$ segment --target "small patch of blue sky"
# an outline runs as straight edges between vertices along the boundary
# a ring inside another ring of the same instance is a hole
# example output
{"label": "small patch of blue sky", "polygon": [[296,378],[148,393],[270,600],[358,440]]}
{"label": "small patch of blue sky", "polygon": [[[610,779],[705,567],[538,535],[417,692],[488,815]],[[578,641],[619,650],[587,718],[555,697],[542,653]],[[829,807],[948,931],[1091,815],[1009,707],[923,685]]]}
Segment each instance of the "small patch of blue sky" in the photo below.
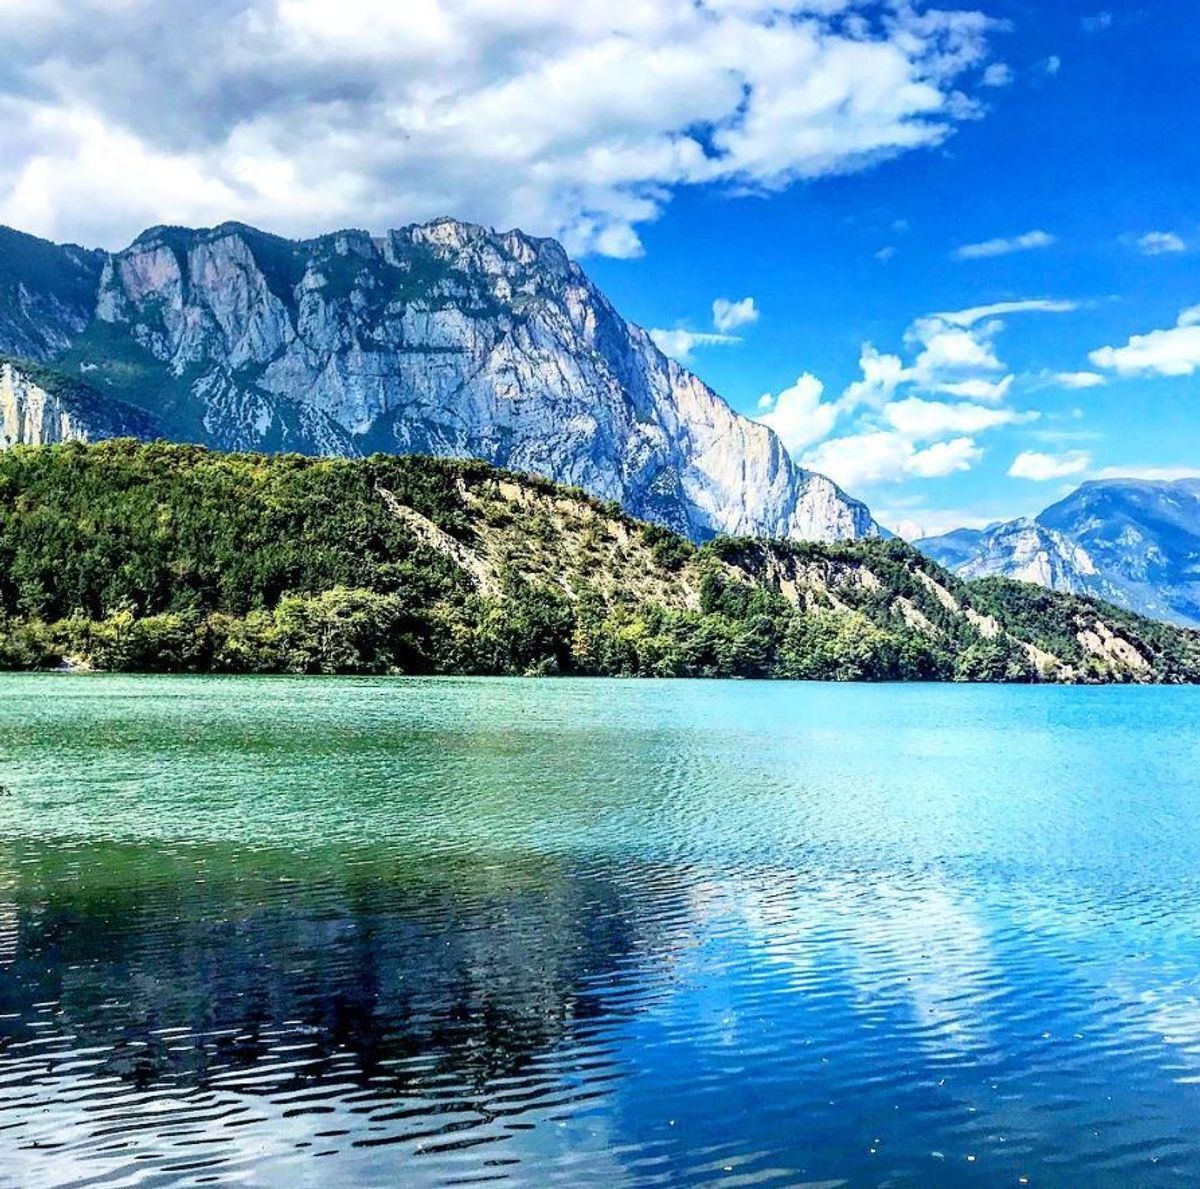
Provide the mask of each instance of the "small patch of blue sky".
{"label": "small patch of blue sky", "polygon": [[[1125,366],[1100,366],[1092,353],[1126,346],[1132,337],[1176,328],[1182,312],[1200,303],[1200,140],[1192,127],[1200,102],[1200,46],[1194,6],[1181,0],[1153,0],[1132,6],[1063,0],[980,0],[976,7],[1006,24],[990,36],[997,86],[971,88],[983,108],[939,147],[906,153],[856,173],[738,197],[715,187],[680,188],[656,221],[638,228],[646,251],[637,260],[590,258],[587,269],[625,314],[645,326],[713,333],[712,301],[753,297],[760,318],[736,330],[740,343],[700,343],[687,363],[742,412],[758,417],[760,397],[789,389],[806,372],[822,381],[825,401],[836,401],[861,375],[859,360],[865,343],[913,368],[921,348],[908,331],[930,314],[1045,298],[1074,305],[1068,312],[1014,312],[985,322],[986,339],[1014,382],[1002,401],[973,402],[1012,411],[1010,423],[974,433],[950,431],[909,444],[919,453],[940,440],[972,439],[973,450],[916,460],[897,444],[895,465],[854,465],[854,443],[842,451],[842,480],[895,527],[931,530],[1036,512],[1084,478],[1124,471],[1200,469],[1200,332],[1161,341],[1150,365],[1117,354]],[[834,439],[895,431],[883,407],[860,407],[842,412],[830,434]],[[914,379],[902,384],[891,398],[963,403]],[[1013,467],[1021,454],[1047,456],[1058,464]],[[835,457],[810,442],[797,451],[803,458]],[[876,438],[862,450],[891,448]]]}

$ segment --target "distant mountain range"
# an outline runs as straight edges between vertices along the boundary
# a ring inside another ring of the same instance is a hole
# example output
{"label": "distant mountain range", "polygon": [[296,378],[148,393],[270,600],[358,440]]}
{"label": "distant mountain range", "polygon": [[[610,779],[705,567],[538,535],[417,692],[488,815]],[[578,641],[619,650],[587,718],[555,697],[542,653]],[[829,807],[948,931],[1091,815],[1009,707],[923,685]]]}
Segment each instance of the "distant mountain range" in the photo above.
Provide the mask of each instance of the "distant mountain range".
{"label": "distant mountain range", "polygon": [[0,354],[10,358],[0,375],[0,427],[8,444],[115,436],[161,437],[228,450],[248,449],[352,457],[378,452],[470,457],[567,482],[700,542],[721,533],[830,541],[881,535],[867,508],[827,479],[796,466],[773,431],[738,414],[690,372],[660,352],[645,331],[626,322],[556,242],[445,219],[373,237],[364,231],[343,231],[306,241],[290,241],[236,223],[205,230],[156,226],[117,254],[52,243],[0,228]]}
{"label": "distant mountain range", "polygon": [[1058,591],[1093,595],[1135,612],[1184,626],[1200,627],[1200,478],[1174,481],[1113,480],[1089,482],[1036,517],[994,525],[984,530],[960,530],[917,542],[917,548],[963,578],[997,576],[1037,583]]}

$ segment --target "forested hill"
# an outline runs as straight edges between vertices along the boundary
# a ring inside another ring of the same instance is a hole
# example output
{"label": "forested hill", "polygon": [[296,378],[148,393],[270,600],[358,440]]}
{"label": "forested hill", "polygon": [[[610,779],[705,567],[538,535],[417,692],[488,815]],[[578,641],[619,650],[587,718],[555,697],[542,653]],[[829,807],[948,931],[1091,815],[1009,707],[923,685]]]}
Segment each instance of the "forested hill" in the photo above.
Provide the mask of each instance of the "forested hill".
{"label": "forested hill", "polygon": [[964,583],[899,541],[872,540],[829,545],[718,539],[702,547],[571,489],[471,462],[380,455],[360,460],[212,453],[198,447],[120,441],[17,448],[0,453],[0,665],[8,668],[87,667],[121,670],[729,676],[851,680],[1190,681],[1200,678],[1200,635],[1152,622],[1098,602],[999,579]]}

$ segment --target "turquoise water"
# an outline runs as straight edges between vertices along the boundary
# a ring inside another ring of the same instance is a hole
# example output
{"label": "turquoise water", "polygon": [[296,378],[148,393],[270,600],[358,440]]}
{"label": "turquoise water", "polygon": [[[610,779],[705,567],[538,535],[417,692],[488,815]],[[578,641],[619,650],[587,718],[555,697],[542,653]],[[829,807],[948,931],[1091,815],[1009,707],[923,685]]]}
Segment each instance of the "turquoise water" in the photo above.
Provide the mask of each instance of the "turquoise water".
{"label": "turquoise water", "polygon": [[0,1184],[573,1185],[1192,1185],[1200,1174],[1200,690],[472,680],[328,680],[0,676],[0,954]]}

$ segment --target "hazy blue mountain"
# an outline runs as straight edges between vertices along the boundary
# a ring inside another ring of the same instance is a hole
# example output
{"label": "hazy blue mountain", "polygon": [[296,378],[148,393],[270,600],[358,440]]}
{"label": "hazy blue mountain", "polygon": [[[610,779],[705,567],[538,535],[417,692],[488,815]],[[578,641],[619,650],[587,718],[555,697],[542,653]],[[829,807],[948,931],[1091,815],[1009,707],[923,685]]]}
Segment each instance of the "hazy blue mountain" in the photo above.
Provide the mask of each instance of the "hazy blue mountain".
{"label": "hazy blue mountain", "polygon": [[442,219],[375,237],[349,230],[306,241],[289,241],[235,223],[208,230],[155,227],[117,254],[89,253],[9,232],[0,237],[0,352],[39,360],[152,417],[167,437],[218,447],[353,456],[379,451],[473,457],[574,485],[700,541],[719,533],[830,540],[879,535],[869,511],[827,479],[796,466],[773,431],[738,414],[695,376],[660,352],[645,331],[626,322],[556,242]]}
{"label": "hazy blue mountain", "polygon": [[917,542],[919,549],[965,578],[1000,576],[1038,583],[1065,592],[1092,594],[1142,614],[1190,626],[1200,626],[1200,479],[1174,481],[1110,480],[1088,483],[1035,518],[997,525],[983,531],[962,530]]}
{"label": "hazy blue mountain", "polygon": [[939,537],[929,538],[919,542],[919,547],[948,569],[953,571],[974,558],[986,535],[987,530],[965,529],[956,529]]}

